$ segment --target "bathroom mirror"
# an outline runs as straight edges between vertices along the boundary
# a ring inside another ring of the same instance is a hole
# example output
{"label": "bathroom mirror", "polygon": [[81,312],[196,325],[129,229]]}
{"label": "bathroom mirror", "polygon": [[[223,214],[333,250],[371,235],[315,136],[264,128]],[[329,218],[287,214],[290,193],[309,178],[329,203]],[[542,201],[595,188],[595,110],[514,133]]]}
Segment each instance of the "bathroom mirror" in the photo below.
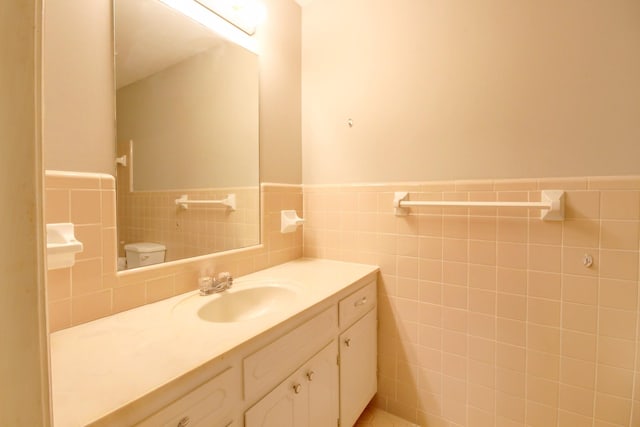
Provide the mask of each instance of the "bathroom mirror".
{"label": "bathroom mirror", "polygon": [[[117,211],[119,270],[127,254],[124,246],[140,243],[156,243],[145,247],[165,248],[164,262],[259,244],[258,58],[256,54],[217,35],[213,31],[157,0],[114,0],[117,152]],[[234,199],[235,207],[213,202]],[[144,256],[128,267],[145,266]],[[176,203],[177,198],[189,201],[205,201],[210,203]]]}

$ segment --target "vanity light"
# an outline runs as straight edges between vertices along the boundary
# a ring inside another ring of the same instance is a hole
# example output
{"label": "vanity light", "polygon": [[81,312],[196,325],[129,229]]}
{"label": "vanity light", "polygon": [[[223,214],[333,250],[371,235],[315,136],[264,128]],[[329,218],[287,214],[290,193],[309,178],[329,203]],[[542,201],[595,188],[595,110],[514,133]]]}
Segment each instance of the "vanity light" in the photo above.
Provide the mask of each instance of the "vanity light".
{"label": "vanity light", "polygon": [[237,27],[249,35],[254,35],[257,25],[265,20],[266,10],[263,4],[256,0],[194,0],[196,1]]}
{"label": "vanity light", "polygon": [[[257,41],[249,36],[254,33],[261,15],[264,20],[265,13],[260,11],[260,4],[255,0],[160,0],[161,2],[214,31],[224,38],[233,42],[257,54]],[[228,10],[235,10],[233,17]],[[220,7],[219,4],[226,4],[226,7]],[[243,5],[241,8],[234,5]],[[243,33],[237,30],[242,29]],[[241,21],[238,17],[242,17]]]}

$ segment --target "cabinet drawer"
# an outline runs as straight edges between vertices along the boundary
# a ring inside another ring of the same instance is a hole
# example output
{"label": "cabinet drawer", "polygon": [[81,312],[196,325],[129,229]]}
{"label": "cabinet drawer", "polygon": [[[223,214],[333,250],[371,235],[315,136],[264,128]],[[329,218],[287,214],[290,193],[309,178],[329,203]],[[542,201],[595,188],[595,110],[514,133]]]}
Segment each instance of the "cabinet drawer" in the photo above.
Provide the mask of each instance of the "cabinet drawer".
{"label": "cabinet drawer", "polygon": [[340,327],[343,328],[351,324],[367,312],[376,305],[376,300],[377,296],[376,291],[376,281],[372,281],[372,282],[349,296],[341,300],[339,304],[339,315]]}
{"label": "cabinet drawer", "polygon": [[244,359],[243,363],[245,396],[249,402],[263,395],[289,375],[293,366],[299,366],[307,360],[336,335],[338,323],[336,306],[334,305],[323,312]]}
{"label": "cabinet drawer", "polygon": [[241,400],[240,391],[240,380],[238,370],[231,367],[192,391],[138,424],[138,426],[153,427],[163,426],[168,427],[181,427],[185,426],[192,427],[196,426],[219,427],[233,426],[233,416],[232,412]]}

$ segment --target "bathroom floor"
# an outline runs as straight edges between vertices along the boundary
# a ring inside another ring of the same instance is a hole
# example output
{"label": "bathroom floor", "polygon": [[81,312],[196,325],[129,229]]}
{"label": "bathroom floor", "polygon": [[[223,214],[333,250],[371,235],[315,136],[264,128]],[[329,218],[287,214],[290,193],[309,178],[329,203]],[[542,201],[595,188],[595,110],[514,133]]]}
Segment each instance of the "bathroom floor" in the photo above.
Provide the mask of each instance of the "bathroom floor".
{"label": "bathroom floor", "polygon": [[377,408],[367,407],[353,427],[419,427],[419,426],[382,410]]}

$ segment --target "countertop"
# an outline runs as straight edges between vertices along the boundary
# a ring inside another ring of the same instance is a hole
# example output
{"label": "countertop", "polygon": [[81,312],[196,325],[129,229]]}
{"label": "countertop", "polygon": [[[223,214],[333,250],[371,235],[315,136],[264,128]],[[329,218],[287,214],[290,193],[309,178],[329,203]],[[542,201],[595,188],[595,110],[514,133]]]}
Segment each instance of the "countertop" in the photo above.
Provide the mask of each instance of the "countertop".
{"label": "countertop", "polygon": [[55,427],[83,426],[129,404],[210,361],[230,352],[250,340],[329,298],[365,277],[378,271],[378,266],[303,258],[237,278],[234,282],[234,289],[259,281],[283,282],[300,289],[298,298],[284,310],[262,316],[256,319],[230,323],[213,323],[202,320],[197,316],[196,311],[185,313],[185,301],[202,305],[217,295],[199,297],[195,291],[53,333],[50,338],[53,414]]}

